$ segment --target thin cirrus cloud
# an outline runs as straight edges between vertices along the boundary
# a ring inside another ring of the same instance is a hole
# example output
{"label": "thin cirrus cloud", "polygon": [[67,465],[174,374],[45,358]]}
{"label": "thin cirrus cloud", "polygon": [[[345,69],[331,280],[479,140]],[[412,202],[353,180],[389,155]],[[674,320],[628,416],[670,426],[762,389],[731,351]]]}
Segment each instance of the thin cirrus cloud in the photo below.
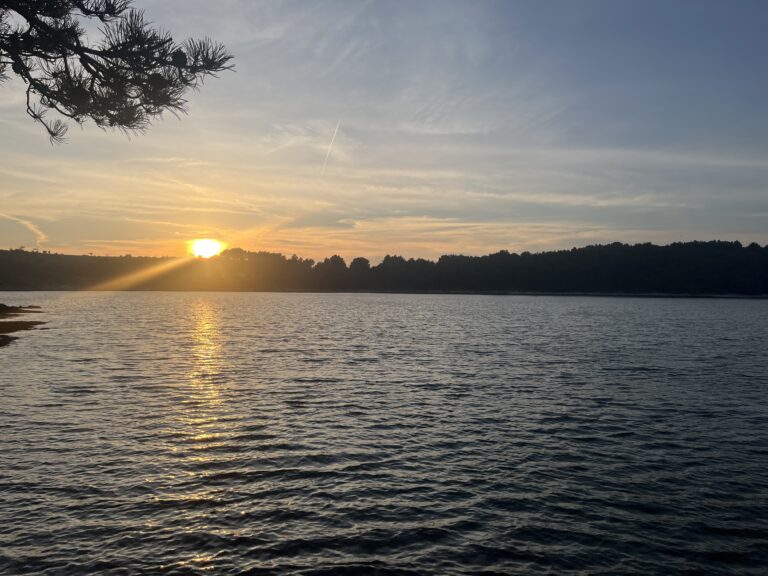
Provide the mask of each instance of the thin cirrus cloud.
{"label": "thin cirrus cloud", "polygon": [[46,233],[41,230],[38,225],[33,223],[28,220],[7,214],[0,213],[0,218],[17,224],[23,228],[33,236],[36,247],[40,248],[45,243],[48,241],[48,237]]}
{"label": "thin cirrus cloud", "polygon": [[[129,138],[88,127],[71,130],[67,145],[50,148],[41,132],[24,114],[13,81],[0,85],[0,152],[6,160],[0,170],[0,211],[42,230],[44,248],[69,252],[182,254],[189,237],[215,236],[237,246],[319,257],[330,255],[381,257],[388,253],[432,257],[445,253],[486,253],[500,249],[537,250],[618,240],[627,242],[719,238],[768,243],[768,169],[763,161],[768,148],[768,116],[763,105],[768,86],[760,61],[768,46],[760,25],[768,10],[762,2],[607,2],[603,0],[544,3],[532,1],[303,2],[136,0],[152,20],[182,37],[208,35],[226,43],[236,56],[237,72],[209,82],[190,98],[190,115],[157,123],[146,135]],[[29,227],[2,217],[0,242],[9,245],[28,244],[36,238]]]}

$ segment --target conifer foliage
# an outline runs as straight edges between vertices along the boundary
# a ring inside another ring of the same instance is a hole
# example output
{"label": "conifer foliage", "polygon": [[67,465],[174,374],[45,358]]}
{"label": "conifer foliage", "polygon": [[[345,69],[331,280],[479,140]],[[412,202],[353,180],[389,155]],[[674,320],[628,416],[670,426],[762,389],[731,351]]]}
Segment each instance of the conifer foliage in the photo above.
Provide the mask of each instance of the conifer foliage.
{"label": "conifer foliage", "polygon": [[[0,82],[15,74],[26,84],[26,112],[44,127],[52,142],[63,141],[68,125],[60,118],[49,118],[50,111],[81,124],[89,119],[103,129],[110,128],[132,133],[145,131],[152,121],[167,111],[177,115],[186,111],[185,93],[190,89],[196,89],[205,78],[231,68],[231,56],[223,45],[207,39],[176,42],[169,33],[148,23],[142,11],[132,8],[130,0],[0,0]],[[98,26],[98,39],[94,42],[89,41],[94,28]]]}

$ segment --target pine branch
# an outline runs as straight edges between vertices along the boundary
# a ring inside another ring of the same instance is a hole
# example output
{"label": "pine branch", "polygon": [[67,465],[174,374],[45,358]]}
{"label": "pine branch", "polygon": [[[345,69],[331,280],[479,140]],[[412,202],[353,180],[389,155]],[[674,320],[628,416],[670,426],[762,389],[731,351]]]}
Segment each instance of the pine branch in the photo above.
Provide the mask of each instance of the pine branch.
{"label": "pine branch", "polygon": [[[131,0],[0,0],[0,80],[7,78],[8,67],[27,84],[27,113],[44,127],[53,142],[61,142],[68,128],[62,120],[49,121],[45,116],[50,110],[81,124],[89,119],[101,128],[117,129],[128,133],[141,132],[166,111],[177,115],[186,112],[185,91],[197,89],[205,78],[232,69],[232,57],[224,46],[207,38],[176,43],[169,32],[149,26],[142,11],[130,8]],[[101,22],[102,39],[96,44],[86,44],[84,28],[79,20],[95,18]],[[15,14],[16,25],[11,25],[10,13]]]}

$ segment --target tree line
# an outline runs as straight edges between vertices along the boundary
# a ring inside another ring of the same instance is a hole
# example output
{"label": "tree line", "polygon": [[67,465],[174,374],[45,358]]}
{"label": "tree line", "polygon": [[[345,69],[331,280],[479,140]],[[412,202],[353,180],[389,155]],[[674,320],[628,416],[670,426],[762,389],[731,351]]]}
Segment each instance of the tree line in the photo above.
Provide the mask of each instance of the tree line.
{"label": "tree line", "polygon": [[[207,260],[190,258],[174,266],[167,266],[175,259],[150,257],[75,256],[18,249],[0,250],[0,290],[75,290],[114,287],[110,282],[118,278],[130,278],[126,289],[157,290],[289,291],[476,292],[606,293],[639,294],[730,294],[755,295],[768,294],[768,246],[721,241],[694,241],[660,246],[649,243],[631,245],[619,243],[536,253],[512,253],[505,250],[484,256],[444,255],[436,261],[389,255],[376,265],[359,256],[348,263],[337,254],[321,261],[266,252],[250,252],[235,247]],[[149,269],[159,269],[155,274],[138,274]]]}

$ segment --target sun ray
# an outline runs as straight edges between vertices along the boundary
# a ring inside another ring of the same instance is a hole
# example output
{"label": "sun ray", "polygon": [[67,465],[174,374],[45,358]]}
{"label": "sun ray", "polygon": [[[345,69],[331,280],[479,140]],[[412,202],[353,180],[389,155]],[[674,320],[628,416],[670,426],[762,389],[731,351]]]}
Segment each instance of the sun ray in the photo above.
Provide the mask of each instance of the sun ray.
{"label": "sun ray", "polygon": [[88,288],[85,290],[104,291],[116,291],[127,290],[161,275],[194,261],[193,257],[185,257],[165,261],[157,265],[124,275]]}

